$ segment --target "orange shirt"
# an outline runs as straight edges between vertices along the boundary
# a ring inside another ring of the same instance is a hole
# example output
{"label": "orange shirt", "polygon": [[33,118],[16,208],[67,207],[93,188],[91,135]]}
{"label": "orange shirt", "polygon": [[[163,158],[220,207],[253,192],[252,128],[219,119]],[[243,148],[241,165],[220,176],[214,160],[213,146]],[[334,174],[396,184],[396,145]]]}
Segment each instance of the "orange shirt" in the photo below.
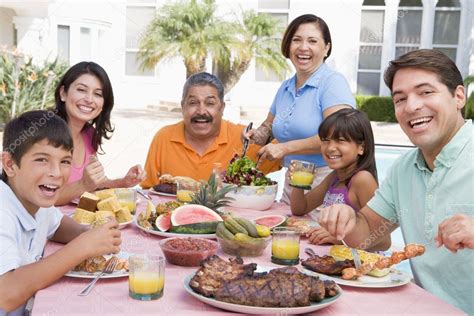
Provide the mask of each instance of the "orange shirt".
{"label": "orange shirt", "polygon": [[[149,188],[159,182],[159,175],[170,174],[173,176],[187,176],[199,180],[203,179],[207,181],[212,171],[214,162],[221,163],[221,171],[225,170],[229,162],[236,152],[241,154],[243,145],[241,139],[241,135],[242,131],[245,126],[232,123],[222,119],[220,134],[201,157],[191,146],[186,143],[184,132],[184,123],[181,121],[175,124],[166,126],[159,130],[155,135],[150,146],[145,165],[146,178],[140,185],[144,188]],[[267,173],[279,169],[281,161],[264,161],[259,168],[262,172]],[[260,147],[254,144],[250,144],[246,155],[251,159],[255,161],[257,152]]]}

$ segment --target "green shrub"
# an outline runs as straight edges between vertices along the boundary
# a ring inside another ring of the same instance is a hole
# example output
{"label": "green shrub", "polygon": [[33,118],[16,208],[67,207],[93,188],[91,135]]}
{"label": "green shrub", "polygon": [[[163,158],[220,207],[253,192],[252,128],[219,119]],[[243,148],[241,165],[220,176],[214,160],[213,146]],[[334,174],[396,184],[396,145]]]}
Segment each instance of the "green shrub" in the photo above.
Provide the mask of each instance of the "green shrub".
{"label": "green shrub", "polygon": [[[467,119],[473,119],[474,121],[474,90],[473,90],[468,97],[464,108],[464,117]],[[464,79],[464,83],[466,88],[466,94],[469,87],[473,82],[474,84],[474,75],[470,75]]]}
{"label": "green shrub", "polygon": [[56,61],[46,63],[42,66],[38,66],[32,63],[32,58],[23,55],[19,53],[6,50],[0,50],[0,123],[4,123],[14,116],[29,110],[49,107],[54,105],[54,90],[60,79],[66,70],[67,66]]}
{"label": "green shrub", "polygon": [[358,109],[366,113],[371,121],[392,122],[397,122],[395,115],[393,103],[391,97],[371,96],[365,96],[357,95],[355,98]]}

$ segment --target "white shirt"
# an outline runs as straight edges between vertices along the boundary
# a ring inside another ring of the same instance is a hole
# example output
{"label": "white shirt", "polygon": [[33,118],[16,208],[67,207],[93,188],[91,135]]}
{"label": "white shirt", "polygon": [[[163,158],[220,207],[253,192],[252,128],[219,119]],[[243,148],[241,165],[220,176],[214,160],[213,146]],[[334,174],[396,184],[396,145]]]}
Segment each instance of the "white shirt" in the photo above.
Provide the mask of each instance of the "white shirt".
{"label": "white shirt", "polygon": [[[0,180],[0,276],[8,272],[41,259],[47,239],[51,238],[59,227],[63,215],[56,207],[44,208],[39,208],[34,217],[29,214],[8,185],[4,182]],[[25,304],[15,311],[7,313],[0,308],[0,316],[8,315],[9,316],[23,315]]]}

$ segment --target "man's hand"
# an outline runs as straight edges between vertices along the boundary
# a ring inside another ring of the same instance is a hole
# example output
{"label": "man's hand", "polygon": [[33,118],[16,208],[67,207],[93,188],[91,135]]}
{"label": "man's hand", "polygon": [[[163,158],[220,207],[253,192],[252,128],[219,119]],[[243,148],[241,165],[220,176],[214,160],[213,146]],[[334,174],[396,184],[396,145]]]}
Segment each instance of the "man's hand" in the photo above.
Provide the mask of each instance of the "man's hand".
{"label": "man's hand", "polygon": [[142,165],[136,165],[132,167],[131,167],[123,179],[124,185],[124,187],[132,187],[138,184],[145,179],[146,175],[146,170],[145,172],[141,166]]}
{"label": "man's hand", "polygon": [[102,165],[98,160],[96,156],[90,156],[88,165],[84,168],[83,175],[81,181],[86,191],[93,191],[100,187],[103,182],[107,181],[105,174],[104,169]]}
{"label": "man's hand", "polygon": [[457,214],[445,220],[439,225],[438,230],[438,234],[435,238],[436,243],[438,247],[445,246],[449,250],[454,253],[461,249],[467,248],[474,249],[474,218],[470,216],[463,214]]}
{"label": "man's hand", "polygon": [[356,214],[354,210],[350,206],[343,204],[335,204],[325,208],[321,208],[318,218],[318,221],[321,226],[322,227],[327,230],[330,235],[334,237],[338,240],[341,240],[356,227]]}

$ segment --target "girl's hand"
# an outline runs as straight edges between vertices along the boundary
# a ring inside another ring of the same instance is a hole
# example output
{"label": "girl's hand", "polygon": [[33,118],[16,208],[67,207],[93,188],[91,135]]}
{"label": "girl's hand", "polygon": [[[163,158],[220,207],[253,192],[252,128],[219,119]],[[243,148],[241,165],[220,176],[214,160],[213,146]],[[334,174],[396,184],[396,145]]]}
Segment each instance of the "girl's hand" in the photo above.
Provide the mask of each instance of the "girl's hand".
{"label": "girl's hand", "polygon": [[89,157],[89,162],[84,169],[82,179],[81,177],[81,182],[84,187],[85,191],[94,191],[104,183],[107,179],[105,175],[104,169],[102,165],[98,160],[96,156],[93,155]]}
{"label": "girl's hand", "polygon": [[146,175],[146,170],[145,172],[141,166],[142,165],[136,165],[129,169],[129,170],[123,179],[124,185],[124,187],[132,187],[138,184],[145,179]]}
{"label": "girl's hand", "polygon": [[334,204],[330,206],[325,208],[321,208],[318,217],[318,221],[322,228],[326,229],[330,235],[336,237],[337,240],[341,240],[356,227],[356,214],[353,208],[345,204]]}
{"label": "girl's hand", "polygon": [[340,244],[340,241],[339,241],[334,237],[330,235],[328,231],[321,227],[315,227],[310,230],[306,235],[309,239],[308,240],[310,243],[318,245],[325,244]]}
{"label": "girl's hand", "polygon": [[89,230],[78,236],[75,240],[80,246],[80,248],[85,250],[86,258],[112,253],[117,253],[120,251],[121,239],[121,233],[118,228],[119,224],[115,219],[110,219],[111,220],[99,227]]}

